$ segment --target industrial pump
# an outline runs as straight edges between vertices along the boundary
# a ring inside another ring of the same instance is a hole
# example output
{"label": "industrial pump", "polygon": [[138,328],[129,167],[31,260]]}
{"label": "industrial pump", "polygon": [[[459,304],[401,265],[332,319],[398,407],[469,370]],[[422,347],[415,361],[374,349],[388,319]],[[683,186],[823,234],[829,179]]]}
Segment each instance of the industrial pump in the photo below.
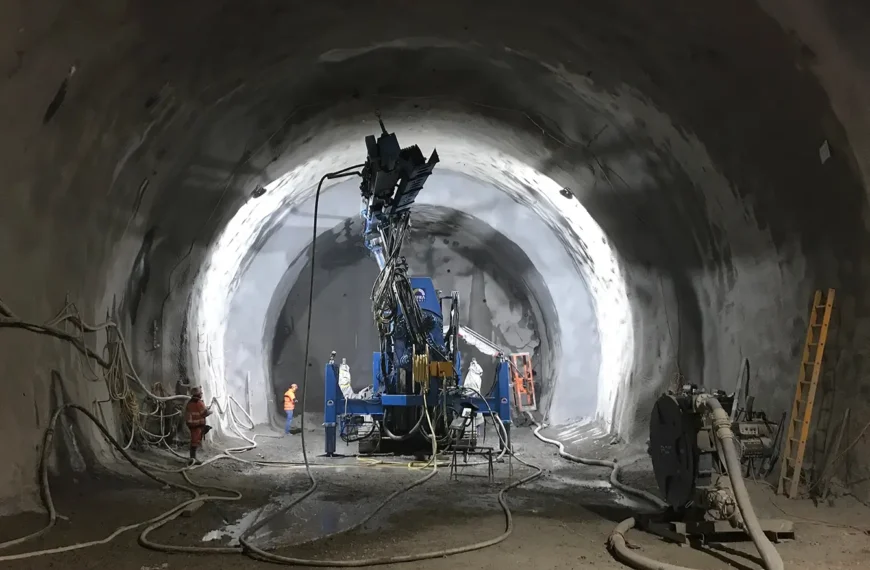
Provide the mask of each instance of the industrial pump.
{"label": "industrial pump", "polygon": [[[742,481],[741,464],[770,461],[774,454],[777,428],[762,414],[753,414],[750,398],[742,420],[736,421],[735,396],[719,391],[708,393],[696,386],[686,385],[679,392],[662,395],[656,402],[651,415],[649,449],[656,481],[665,500],[670,506],[665,525],[651,524],[649,529],[670,539],[685,543],[690,537],[701,536],[707,538],[719,534],[745,533],[747,529],[738,504],[745,489]],[[793,532],[790,521],[759,521],[764,532],[777,538],[786,537]],[[735,456],[729,456],[726,439],[734,443]],[[739,478],[737,487],[732,483]]]}

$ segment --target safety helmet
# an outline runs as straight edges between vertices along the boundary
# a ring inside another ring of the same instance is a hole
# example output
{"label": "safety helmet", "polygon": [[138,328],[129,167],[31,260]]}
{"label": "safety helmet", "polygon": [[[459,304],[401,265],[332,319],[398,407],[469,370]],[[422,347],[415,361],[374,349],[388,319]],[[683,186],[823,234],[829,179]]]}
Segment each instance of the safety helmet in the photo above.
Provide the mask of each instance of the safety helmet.
{"label": "safety helmet", "polygon": [[191,390],[191,396],[196,397],[200,397],[202,396],[202,392],[200,387],[193,387]]}
{"label": "safety helmet", "polygon": [[299,388],[298,387],[297,384],[293,383],[295,384],[291,384],[291,389],[295,390]]}

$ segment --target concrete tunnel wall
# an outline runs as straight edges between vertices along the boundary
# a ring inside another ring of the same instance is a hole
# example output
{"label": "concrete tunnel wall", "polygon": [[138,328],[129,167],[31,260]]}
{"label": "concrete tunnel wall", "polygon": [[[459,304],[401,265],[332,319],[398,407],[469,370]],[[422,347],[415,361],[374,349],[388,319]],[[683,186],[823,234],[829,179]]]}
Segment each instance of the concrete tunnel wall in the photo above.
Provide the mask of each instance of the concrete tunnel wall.
{"label": "concrete tunnel wall", "polygon": [[[631,2],[476,2],[474,7],[449,1],[398,12],[389,6],[186,3],[45,0],[0,7],[0,107],[3,111],[0,228],[0,296],[19,316],[41,322],[62,307],[66,293],[93,322],[112,313],[124,331],[145,380],[170,385],[189,371],[190,344],[209,346],[209,340],[184,335],[192,287],[209,246],[254,189],[318,153],[305,138],[379,107],[388,120],[402,115],[410,122],[446,117],[471,118],[524,139],[517,151],[533,168],[569,187],[596,220],[621,258],[633,314],[634,363],[615,423],[635,438],[643,433],[647,403],[680,371],[686,379],[727,387],[734,381],[741,354],[752,360],[758,404],[776,416],[790,401],[810,293],[817,287],[837,286],[839,303],[819,396],[813,462],[823,460],[825,435],[851,407],[850,440],[870,417],[867,347],[870,336],[866,190],[870,176],[870,70],[866,4],[857,1],[769,0],[697,5],[673,0],[646,6]],[[71,401],[90,406],[106,397],[105,385],[85,379],[77,354],[65,343],[6,328],[0,334],[0,426],[7,458],[0,470],[0,513],[34,506],[41,435],[55,405]],[[59,455],[58,467],[110,461],[102,441],[87,423],[71,420],[60,446],[71,453]],[[839,472],[862,499],[869,497],[867,443],[856,444]],[[832,156],[822,164],[817,150],[827,140]],[[95,334],[90,346],[101,351],[106,338]]]}

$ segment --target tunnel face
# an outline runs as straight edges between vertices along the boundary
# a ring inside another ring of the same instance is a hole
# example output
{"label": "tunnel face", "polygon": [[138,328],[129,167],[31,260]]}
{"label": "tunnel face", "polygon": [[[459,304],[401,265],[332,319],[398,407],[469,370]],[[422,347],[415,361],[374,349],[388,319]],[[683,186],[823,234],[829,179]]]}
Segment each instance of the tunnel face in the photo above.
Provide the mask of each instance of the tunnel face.
{"label": "tunnel face", "polygon": [[[480,207],[478,192],[451,193],[458,183],[426,185],[409,251],[428,274],[427,255],[451,258],[434,269],[439,288],[469,288],[469,321],[498,334],[512,349],[538,345],[544,380],[552,422],[567,422],[592,413],[614,434],[642,443],[654,395],[685,381],[730,390],[744,356],[754,364],[752,392],[771,418],[789,409],[813,289],[836,287],[838,298],[815,421],[821,433],[849,407],[855,423],[870,415],[865,350],[870,312],[866,202],[870,142],[868,42],[850,25],[867,17],[859,2],[841,2],[836,9],[805,0],[700,5],[674,0],[644,6],[625,0],[602,4],[576,1],[443,3],[399,11],[385,5],[294,6],[90,2],[86,12],[48,0],[0,9],[4,158],[0,220],[1,299],[17,317],[43,323],[70,301],[88,322],[115,320],[145,385],[170,390],[185,377],[206,387],[209,396],[237,395],[262,421],[275,411],[279,383],[298,371],[294,337],[299,275],[307,268],[310,226],[305,208],[321,173],[363,160],[362,136],[377,133],[376,109],[403,143],[442,153],[445,176],[461,176],[518,204],[514,209]],[[122,434],[121,415],[104,382],[88,380],[75,348],[5,326],[1,332],[0,427],[8,439],[7,461],[0,469],[0,513],[32,506],[42,433],[60,401],[103,407],[110,428]],[[374,263],[336,226],[357,218],[359,206],[340,197],[353,192],[333,185],[325,191],[324,249],[315,264],[321,302],[347,292],[341,278],[370,282]],[[90,425],[79,425],[65,447],[66,463],[109,461],[103,441]],[[864,497],[868,470],[865,443],[852,448],[845,479]],[[553,234],[559,245],[541,247],[518,229],[535,222]],[[342,305],[358,330],[371,331],[363,299]],[[529,269],[520,273],[480,251],[528,260]],[[102,330],[87,336],[88,346],[100,354],[110,337]],[[812,450],[820,464],[829,452],[821,435]],[[354,355],[354,375],[367,375],[366,358]],[[335,341],[351,348],[348,326]],[[462,283],[450,267],[473,274]],[[594,386],[594,413],[584,408]]]}
{"label": "tunnel face", "polygon": [[[543,280],[523,252],[504,236],[458,212],[439,207],[419,207],[415,213],[414,228],[403,251],[413,275],[431,277],[443,295],[459,292],[461,322],[511,352],[526,352],[531,356],[542,382],[540,400],[548,403],[550,382],[553,376],[549,338],[558,336],[555,307]],[[306,411],[323,412],[323,368],[332,349],[350,365],[355,392],[372,385],[372,352],[378,350],[378,339],[372,316],[369,283],[373,283],[379,269],[361,241],[362,221],[349,219],[339,224],[319,240],[314,309],[317,315],[312,333],[310,393],[305,398]],[[271,362],[274,407],[280,412],[281,396],[289,384],[301,381],[308,306],[310,260],[292,287],[275,325]],[[483,391],[487,393],[495,375],[495,359],[473,346],[461,340],[462,357],[466,365],[475,357],[483,369]],[[581,417],[595,416],[597,366],[585,374],[588,405],[574,411]],[[584,355],[584,362],[596,364],[599,356],[597,344],[588,340],[576,349]],[[587,335],[594,338],[596,332],[591,303]],[[570,381],[583,381],[581,376]]]}

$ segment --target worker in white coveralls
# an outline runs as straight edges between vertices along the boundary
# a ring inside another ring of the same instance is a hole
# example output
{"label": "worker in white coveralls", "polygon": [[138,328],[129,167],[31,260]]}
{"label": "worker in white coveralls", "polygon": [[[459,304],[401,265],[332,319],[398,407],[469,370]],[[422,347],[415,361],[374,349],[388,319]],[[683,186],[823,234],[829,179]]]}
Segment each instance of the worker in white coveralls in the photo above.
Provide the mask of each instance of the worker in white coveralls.
{"label": "worker in white coveralls", "polygon": [[345,399],[352,399],[355,395],[351,385],[351,374],[349,366],[346,361],[346,358],[343,358],[339,368],[338,384]]}
{"label": "worker in white coveralls", "polygon": [[[346,358],[342,358],[342,362],[339,366],[338,384],[345,401],[352,399],[367,399],[371,398],[371,387],[365,388],[358,393],[355,393],[351,385],[351,373],[350,368],[346,361]],[[362,416],[364,423],[371,424],[373,421],[370,415],[367,414]]]}
{"label": "worker in white coveralls", "polygon": [[[463,387],[475,391],[471,393],[477,397],[482,389],[482,375],[483,369],[476,360],[476,358],[472,358],[468,369],[463,380]],[[478,438],[482,438],[483,433],[484,417],[479,412],[475,419],[475,425]]]}

